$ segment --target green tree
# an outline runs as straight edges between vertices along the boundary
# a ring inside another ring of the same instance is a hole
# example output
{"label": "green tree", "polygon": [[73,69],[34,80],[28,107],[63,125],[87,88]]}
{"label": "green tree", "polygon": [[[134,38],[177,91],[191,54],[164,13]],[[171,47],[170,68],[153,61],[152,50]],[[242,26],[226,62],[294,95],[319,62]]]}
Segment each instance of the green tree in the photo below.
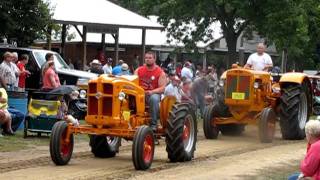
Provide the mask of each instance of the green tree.
{"label": "green tree", "polygon": [[[262,1],[252,0],[199,0],[195,1],[185,0],[156,0],[152,1],[148,0],[113,0],[132,10],[136,10],[145,15],[149,15],[154,14],[159,16],[159,22],[166,26],[170,35],[193,47],[197,41],[207,41],[211,39],[212,30],[209,25],[218,20],[221,25],[222,33],[226,40],[228,49],[229,62],[233,62],[237,59],[236,46],[238,37],[245,31],[256,30],[267,39],[269,44],[275,43],[280,53],[283,48],[288,50],[290,56],[295,58],[300,57],[310,49],[312,45],[305,45],[315,39],[316,34],[313,29],[318,29],[319,27],[315,21],[319,22],[316,17],[319,12],[319,0],[308,0],[304,1],[294,0],[266,0]],[[189,28],[194,25],[197,28]]]}
{"label": "green tree", "polygon": [[48,4],[40,0],[17,0],[13,1],[9,0],[8,1],[2,0],[4,1],[0,1],[0,36],[5,37],[10,40],[15,40],[19,46],[27,46],[33,43],[33,40],[37,39],[46,34],[48,27],[52,25],[51,18],[50,10]]}

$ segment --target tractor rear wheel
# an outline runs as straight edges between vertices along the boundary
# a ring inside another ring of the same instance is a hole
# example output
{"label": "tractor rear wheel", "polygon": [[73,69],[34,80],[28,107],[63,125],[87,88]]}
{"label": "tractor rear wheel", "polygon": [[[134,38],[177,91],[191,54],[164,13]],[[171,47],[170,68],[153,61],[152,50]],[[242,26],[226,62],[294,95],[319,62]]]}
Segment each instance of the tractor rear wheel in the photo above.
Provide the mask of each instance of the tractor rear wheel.
{"label": "tractor rear wheel", "polygon": [[66,138],[67,134],[68,124],[64,121],[58,121],[53,125],[50,141],[50,153],[52,161],[57,165],[66,165],[70,160],[72,155],[74,143],[73,134],[70,134],[70,138],[67,140]]}
{"label": "tractor rear wheel", "polygon": [[188,104],[178,104],[173,106],[168,119],[166,133],[166,150],[168,154],[168,158],[169,158],[171,162],[180,162],[189,161],[193,158],[196,147],[197,135],[197,125],[196,116],[194,111],[192,107]]}
{"label": "tractor rear wheel", "polygon": [[305,83],[303,85],[291,84],[283,88],[282,89],[283,93],[280,99],[280,126],[283,139],[297,140],[305,138],[305,134],[304,130],[306,122],[308,121],[309,117],[310,108],[309,103],[312,103],[308,99],[309,94],[308,87]]}
{"label": "tractor rear wheel", "polygon": [[242,134],[245,128],[245,125],[241,124],[227,124],[223,125],[219,125],[219,129],[223,135],[230,136],[238,136]]}
{"label": "tractor rear wheel", "polygon": [[155,142],[155,138],[152,129],[148,126],[144,125],[140,127],[139,127],[135,133],[133,141],[132,152],[132,157],[134,166],[136,170],[144,170],[149,169],[152,163],[154,156]]}
{"label": "tractor rear wheel", "polygon": [[91,151],[94,155],[95,157],[106,158],[115,157],[116,153],[119,152],[119,147],[121,143],[121,138],[118,137],[106,136],[90,135],[90,141]]}
{"label": "tractor rear wheel", "polygon": [[216,105],[210,105],[206,107],[204,113],[203,126],[204,134],[207,139],[217,139],[219,132],[218,126],[214,125],[214,118],[215,110],[214,110]]}
{"label": "tractor rear wheel", "polygon": [[261,114],[261,116],[258,124],[259,128],[259,138],[262,143],[271,143],[273,140],[275,132],[276,118],[276,116],[274,110],[271,108],[264,108]]}

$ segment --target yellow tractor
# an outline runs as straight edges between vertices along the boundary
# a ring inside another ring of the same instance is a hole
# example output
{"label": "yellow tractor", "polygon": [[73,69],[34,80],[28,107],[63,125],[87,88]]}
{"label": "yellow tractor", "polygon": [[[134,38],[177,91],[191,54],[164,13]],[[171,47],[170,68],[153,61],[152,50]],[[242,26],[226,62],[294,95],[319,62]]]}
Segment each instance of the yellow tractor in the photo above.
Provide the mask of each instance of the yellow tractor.
{"label": "yellow tractor", "polygon": [[217,139],[219,132],[225,135],[240,135],[244,130],[245,125],[250,124],[256,124],[259,129],[259,138],[261,142],[268,143],[272,142],[274,136],[276,120],[280,120],[280,126],[283,139],[302,139],[305,137],[304,128],[306,123],[309,119],[309,117],[312,112],[312,103],[313,99],[312,87],[308,77],[302,73],[286,73],[281,75],[277,74],[276,75],[261,71],[254,71],[237,66],[232,69],[226,71],[221,77],[219,84],[219,88],[216,89],[215,96],[215,103],[206,107],[204,114],[203,128],[206,139]]}
{"label": "yellow tractor", "polygon": [[68,163],[71,157],[74,143],[73,134],[88,134],[90,137],[91,152],[97,157],[105,158],[114,157],[119,151],[119,147],[121,144],[121,138],[133,141],[132,150],[132,159],[135,169],[140,170],[145,170],[151,167],[154,155],[155,143],[155,138],[164,136],[166,144],[166,151],[171,162],[177,162],[190,161],[193,157],[196,146],[197,134],[197,126],[195,114],[191,105],[183,103],[176,103],[175,97],[165,97],[160,103],[160,124],[155,132],[148,126],[150,121],[150,115],[148,112],[149,107],[145,104],[145,92],[139,85],[139,80],[137,76],[122,76],[103,75],[88,82],[87,99],[88,105],[86,119],[85,117],[86,125],[78,125],[74,123],[63,121],[58,122],[53,126],[50,142],[50,152],[53,162],[57,165],[64,165]]}

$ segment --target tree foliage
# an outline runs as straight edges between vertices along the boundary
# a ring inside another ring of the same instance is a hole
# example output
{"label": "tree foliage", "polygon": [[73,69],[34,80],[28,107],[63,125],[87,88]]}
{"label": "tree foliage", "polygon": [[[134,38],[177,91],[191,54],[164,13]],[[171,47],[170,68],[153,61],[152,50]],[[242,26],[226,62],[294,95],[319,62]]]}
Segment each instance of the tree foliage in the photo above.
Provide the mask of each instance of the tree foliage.
{"label": "tree foliage", "polygon": [[[226,38],[230,62],[237,60],[236,46],[237,40],[243,31],[253,30],[257,31],[267,39],[269,44],[274,43],[280,53],[283,48],[288,50],[290,59],[296,60],[304,56],[308,53],[310,61],[314,59],[316,43],[318,45],[320,23],[319,16],[319,6],[320,2],[317,0],[266,0],[262,1],[252,0],[199,0],[195,1],[185,0],[113,0],[132,10],[138,11],[145,15],[149,15],[154,14],[159,16],[159,21],[164,25],[171,36],[185,43],[194,45],[198,41],[206,41],[212,39],[210,25],[216,21],[220,21],[223,36]],[[194,24],[196,28],[191,28]],[[299,61],[300,63],[305,61]]]}
{"label": "tree foliage", "polygon": [[33,39],[34,40],[46,34],[48,26],[52,25],[51,18],[50,10],[47,3],[46,3],[41,0],[2,0],[0,3],[0,36],[5,37],[10,40],[15,40],[19,46],[27,46],[33,43]]}

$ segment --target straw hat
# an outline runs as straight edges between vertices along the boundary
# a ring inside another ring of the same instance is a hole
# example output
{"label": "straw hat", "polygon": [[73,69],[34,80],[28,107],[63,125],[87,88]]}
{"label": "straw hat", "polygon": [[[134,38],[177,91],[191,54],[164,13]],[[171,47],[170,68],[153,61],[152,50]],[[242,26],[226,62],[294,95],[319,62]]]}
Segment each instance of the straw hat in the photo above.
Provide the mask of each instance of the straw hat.
{"label": "straw hat", "polygon": [[90,64],[90,65],[95,64],[101,65],[101,63],[98,59],[94,59]]}
{"label": "straw hat", "polygon": [[129,68],[128,64],[124,63],[121,65],[121,69],[124,71],[127,71]]}

